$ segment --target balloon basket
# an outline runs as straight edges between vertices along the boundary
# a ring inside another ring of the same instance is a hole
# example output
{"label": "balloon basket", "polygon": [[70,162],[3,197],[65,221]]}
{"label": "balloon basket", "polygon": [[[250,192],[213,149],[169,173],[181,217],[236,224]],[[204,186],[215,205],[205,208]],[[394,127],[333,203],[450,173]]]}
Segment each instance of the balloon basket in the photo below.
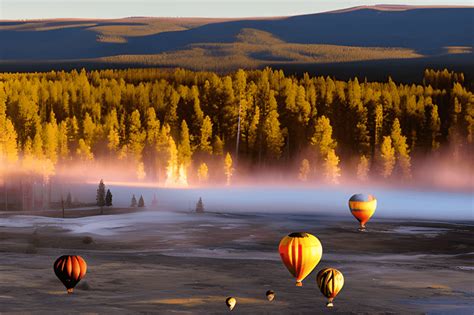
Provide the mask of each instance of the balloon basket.
{"label": "balloon basket", "polygon": [[297,283],[296,281],[296,286],[301,287],[303,286],[302,282],[298,281]]}
{"label": "balloon basket", "polygon": [[67,293],[69,294],[73,294],[73,288],[69,288],[68,290],[67,288]]}
{"label": "balloon basket", "polygon": [[329,302],[325,305],[329,308],[332,308],[334,306],[332,302]]}

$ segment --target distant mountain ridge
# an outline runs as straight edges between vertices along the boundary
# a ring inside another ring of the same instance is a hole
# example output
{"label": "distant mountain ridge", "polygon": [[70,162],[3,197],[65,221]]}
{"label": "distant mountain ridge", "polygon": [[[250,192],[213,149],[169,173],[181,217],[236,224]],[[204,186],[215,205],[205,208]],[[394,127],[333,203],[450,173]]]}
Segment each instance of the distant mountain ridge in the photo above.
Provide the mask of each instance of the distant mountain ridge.
{"label": "distant mountain ridge", "polygon": [[[157,18],[138,17],[108,20],[80,19],[21,21],[0,21],[0,63],[32,62],[85,61],[120,63],[132,63],[138,65],[176,66],[197,67],[179,60],[202,58],[211,66],[215,63],[228,63],[230,68],[241,66],[255,67],[276,61],[283,63],[320,63],[368,60],[418,58],[448,55],[471,55],[474,44],[474,7],[449,7],[441,6],[427,7],[388,5],[368,7],[364,6],[328,12],[287,17],[243,19]],[[373,49],[387,49],[386,54],[373,54]],[[206,69],[206,62],[200,67]]]}
{"label": "distant mountain ridge", "polygon": [[417,9],[439,9],[468,8],[472,8],[472,6],[460,5],[408,5],[392,4],[394,5],[386,4],[380,4],[376,5],[365,5],[357,6],[343,9],[333,10],[324,13],[340,13],[359,10],[364,9],[368,9],[384,11],[403,11]]}

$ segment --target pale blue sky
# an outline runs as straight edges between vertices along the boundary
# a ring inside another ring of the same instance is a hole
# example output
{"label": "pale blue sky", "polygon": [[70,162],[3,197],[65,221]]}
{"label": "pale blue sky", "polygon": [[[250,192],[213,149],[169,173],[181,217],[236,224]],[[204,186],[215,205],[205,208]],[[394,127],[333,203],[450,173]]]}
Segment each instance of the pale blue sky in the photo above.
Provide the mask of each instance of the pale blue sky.
{"label": "pale blue sky", "polygon": [[267,16],[283,16],[321,12],[362,5],[389,4],[438,5],[473,5],[473,0],[451,0],[424,0],[405,1],[393,0],[386,1],[324,0],[212,0],[118,0],[0,0],[0,19],[23,19],[68,17],[75,18],[112,18],[134,16],[181,17],[244,17]]}

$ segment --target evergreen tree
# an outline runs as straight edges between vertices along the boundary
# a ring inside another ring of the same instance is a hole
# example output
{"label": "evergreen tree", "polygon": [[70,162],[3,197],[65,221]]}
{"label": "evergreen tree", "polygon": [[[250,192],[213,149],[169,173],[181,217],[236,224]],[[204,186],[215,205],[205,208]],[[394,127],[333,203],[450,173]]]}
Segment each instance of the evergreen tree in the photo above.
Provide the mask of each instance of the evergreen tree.
{"label": "evergreen tree", "polygon": [[375,111],[375,117],[374,136],[374,145],[377,146],[380,142],[380,138],[382,134],[383,122],[383,107],[381,104],[377,104]]}
{"label": "evergreen tree", "polygon": [[328,154],[330,150],[335,150],[337,143],[332,137],[332,127],[328,118],[322,115],[316,122],[315,131],[311,139],[311,144],[317,147],[320,155],[324,157]]}
{"label": "evergreen tree", "polygon": [[370,137],[368,128],[367,123],[368,125],[367,116],[367,109],[362,107],[362,102],[358,101],[359,106],[358,107],[355,115],[357,120],[356,125],[356,132],[354,144],[356,151],[363,155],[370,153]]}
{"label": "evergreen tree", "polygon": [[197,86],[193,85],[191,91],[193,99],[194,119],[199,125],[203,125],[202,124],[204,118],[204,114],[201,108],[200,103],[199,95],[199,91]]}
{"label": "evergreen tree", "polygon": [[212,124],[210,119],[209,116],[206,116],[203,121],[201,128],[200,146],[200,150],[203,152],[210,153],[208,154],[212,153],[211,139],[212,137]]}
{"label": "evergreen tree", "polygon": [[167,178],[166,179],[166,184],[169,185],[173,185],[177,182],[176,181],[179,176],[178,152],[176,145],[172,137],[169,137],[168,154],[168,161],[166,169]]}
{"label": "evergreen tree", "polygon": [[429,117],[429,126],[428,128],[430,132],[430,137],[431,149],[434,151],[438,149],[440,145],[438,138],[440,134],[441,121],[438,112],[438,106],[434,105],[433,104]]}
{"label": "evergreen tree", "polygon": [[206,163],[201,163],[198,169],[198,179],[200,183],[207,183],[209,177],[208,174],[208,168]]}
{"label": "evergreen tree", "polygon": [[339,179],[338,179],[341,175],[341,171],[339,167],[339,158],[336,154],[334,150],[335,149],[330,149],[328,152],[324,162],[324,172],[326,180],[332,183],[337,184],[339,183]]}
{"label": "evergreen tree", "polygon": [[146,136],[147,142],[150,146],[154,146],[156,143],[160,135],[159,136],[160,130],[160,121],[157,119],[155,110],[153,107],[149,107],[147,111],[146,118],[147,119],[146,126]]}
{"label": "evergreen tree", "polygon": [[55,165],[58,158],[58,139],[59,137],[58,132],[59,132],[54,112],[51,112],[50,117],[50,122],[46,124],[44,135],[44,149],[46,157],[50,159]]}
{"label": "evergreen tree", "polygon": [[178,148],[178,158],[179,164],[184,166],[186,168],[190,166],[191,165],[192,157],[192,153],[190,139],[188,126],[185,120],[183,120],[182,123],[181,127],[180,142]]}
{"label": "evergreen tree", "polygon": [[307,124],[309,120],[311,112],[311,106],[309,102],[307,101],[306,96],[306,91],[304,87],[303,86],[299,86],[297,90],[296,101],[296,105],[298,109],[298,121],[304,124]]}
{"label": "evergreen tree", "polygon": [[[28,136],[33,137],[33,131],[37,128],[40,121],[40,117],[38,116],[39,108],[38,103],[33,100],[24,93],[22,93],[16,97],[17,109],[18,112],[17,117],[17,121],[11,121],[16,125],[16,129],[19,133],[19,138],[20,142],[24,142]],[[8,93],[8,88],[4,90]],[[28,87],[22,87],[26,89]],[[17,91],[18,94],[21,91]],[[7,106],[8,109],[8,103]]]}
{"label": "evergreen tree", "polygon": [[132,197],[130,207],[137,207],[137,201],[135,196],[133,193]]}
{"label": "evergreen tree", "polygon": [[142,130],[139,110],[135,110],[132,114],[130,118],[130,123],[129,146],[136,160],[137,161],[141,161],[142,157],[142,152],[144,147],[146,136],[146,132]]}
{"label": "evergreen tree", "polygon": [[77,142],[79,139],[79,130],[80,130],[78,121],[75,115],[73,117],[68,119],[68,128],[67,135],[68,139],[69,147],[73,152],[75,152],[77,148]]}
{"label": "evergreen tree", "polygon": [[90,146],[94,145],[94,139],[96,128],[96,126],[93,121],[90,115],[86,111],[83,122],[83,138],[86,144]]}
{"label": "evergreen tree", "polygon": [[168,97],[167,106],[164,119],[164,123],[166,123],[170,125],[174,133],[176,131],[179,123],[177,111],[179,102],[180,101],[180,97],[179,93],[173,88],[171,86],[168,90]]}
{"label": "evergreen tree", "polygon": [[213,155],[219,156],[223,155],[224,149],[224,143],[219,136],[215,136],[214,138],[213,147]]}
{"label": "evergreen tree", "polygon": [[392,127],[391,136],[392,141],[395,152],[404,178],[411,178],[411,164],[408,147],[406,143],[406,137],[402,135],[402,131],[400,125],[399,120],[395,119]]}
{"label": "evergreen tree", "polygon": [[382,163],[383,163],[381,174],[384,178],[387,178],[391,176],[393,169],[394,168],[396,159],[395,158],[395,151],[393,147],[392,146],[392,141],[390,137],[388,136],[384,136],[380,151]]}
{"label": "evergreen tree", "polygon": [[255,109],[252,119],[249,126],[247,144],[248,142],[248,149],[253,149],[256,147],[257,137],[257,133],[259,128],[260,114],[260,110],[258,106],[256,106]]}
{"label": "evergreen tree", "polygon": [[97,190],[96,201],[96,205],[100,207],[101,209],[101,215],[103,207],[106,205],[106,199],[105,201],[106,194],[105,189],[105,185],[102,179],[101,179]]}
{"label": "evergreen tree", "polygon": [[42,129],[41,125],[37,125],[36,128],[36,132],[34,138],[33,137],[32,150],[33,156],[38,160],[40,160],[44,158],[43,144],[42,133]]}
{"label": "evergreen tree", "polygon": [[158,137],[156,141],[155,150],[156,154],[154,154],[156,163],[157,171],[158,178],[160,179],[160,175],[167,166],[168,164],[170,152],[170,138],[172,138],[170,134],[170,127],[168,124],[164,124],[161,129]]}
{"label": "evergreen tree", "polygon": [[90,161],[94,159],[94,155],[91,151],[91,147],[81,138],[82,139],[79,139],[78,147],[76,152],[79,158],[84,161]]}
{"label": "evergreen tree", "polygon": [[109,207],[112,206],[112,196],[113,198],[111,191],[110,193],[110,189],[107,189],[105,200],[105,206]]}
{"label": "evergreen tree", "polygon": [[3,131],[0,135],[0,156],[5,160],[10,163],[15,163],[18,159],[17,135],[14,127],[12,123],[9,119],[6,118]]}
{"label": "evergreen tree", "polygon": [[144,200],[142,195],[141,194],[138,202],[138,207],[145,207],[145,205]]}
{"label": "evergreen tree", "polygon": [[200,197],[196,205],[196,207],[195,212],[198,213],[204,213],[205,211],[204,206],[202,200],[202,198]]}
{"label": "evergreen tree", "polygon": [[61,160],[66,160],[68,157],[70,152],[68,144],[68,133],[67,135],[68,129],[68,122],[69,121],[65,120],[60,123],[58,133],[59,131],[58,138],[58,149],[59,155]]}
{"label": "evergreen tree", "polygon": [[107,136],[107,147],[111,152],[115,152],[119,149],[120,143],[120,136],[118,130],[114,128],[111,128]]}
{"label": "evergreen tree", "polygon": [[0,163],[5,162],[13,164],[18,160],[17,133],[14,126],[12,122],[6,115],[6,97],[4,92],[3,87],[0,86]]}
{"label": "evergreen tree", "polygon": [[233,176],[234,170],[234,169],[232,166],[233,162],[230,153],[227,153],[224,162],[224,171],[226,178],[226,185],[230,185],[232,176]]}
{"label": "evergreen tree", "polygon": [[283,135],[280,129],[280,124],[278,118],[278,114],[276,110],[272,110],[268,115],[265,121],[264,126],[265,141],[266,145],[267,155],[270,160],[276,160],[280,158],[281,152],[281,148],[284,143]]}

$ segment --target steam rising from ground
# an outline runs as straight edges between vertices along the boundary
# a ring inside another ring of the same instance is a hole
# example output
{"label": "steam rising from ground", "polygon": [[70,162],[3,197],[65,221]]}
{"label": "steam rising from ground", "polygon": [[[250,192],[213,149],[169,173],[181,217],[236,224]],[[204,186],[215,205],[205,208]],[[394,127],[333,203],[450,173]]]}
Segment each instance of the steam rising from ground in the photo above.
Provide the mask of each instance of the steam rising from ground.
{"label": "steam rising from ground", "polygon": [[[146,177],[137,175],[136,163],[117,160],[111,161],[98,160],[93,162],[66,162],[58,165],[51,180],[65,184],[97,182],[102,179],[107,182],[125,182],[131,185],[138,185],[158,187],[210,187],[227,185],[226,171],[223,159],[206,161],[209,179],[203,182],[199,178],[199,165],[186,166],[171,163],[164,172],[155,174],[147,173]],[[412,178],[402,178],[395,168],[393,176],[386,178],[381,178],[376,164],[372,165],[367,180],[361,180],[357,175],[357,161],[349,159],[342,159],[346,162],[341,165],[342,175],[339,181],[341,185],[366,186],[401,187],[428,189],[470,191],[474,190],[474,169],[468,152],[457,158],[447,152],[440,152],[424,157],[413,157],[412,162]],[[310,175],[306,181],[300,180],[300,159],[296,158],[284,167],[275,167],[267,166],[258,168],[250,166],[243,161],[232,165],[233,173],[229,181],[231,186],[277,185],[284,186],[307,186],[311,187],[323,185],[339,186],[325,181],[322,170],[317,167],[311,170]]]}
{"label": "steam rising from ground", "polygon": [[[150,200],[155,193],[163,209],[184,210],[182,209],[194,210],[196,201],[202,196],[206,210],[210,211],[239,213],[244,212],[252,212],[273,214],[277,213],[286,214],[326,214],[338,216],[342,218],[352,219],[347,203],[351,195],[360,191],[360,187],[349,186],[337,187],[316,187],[312,188],[294,187],[275,187],[263,186],[234,188],[176,189],[158,189],[121,186],[112,187],[118,197],[117,202],[125,205],[130,201],[126,199],[128,190],[142,193],[146,200]],[[412,218],[434,220],[474,220],[472,210],[472,196],[468,193],[398,190],[370,187],[366,187],[363,191],[369,191],[377,196],[378,202],[376,218]]]}
{"label": "steam rising from ground", "polygon": [[226,186],[227,179],[223,161],[206,161],[209,168],[209,181],[205,183],[199,182],[195,165],[190,166],[187,173],[176,165],[173,173],[178,177],[170,179],[168,174],[156,174],[155,179],[137,179],[136,164],[119,161],[70,162],[59,165],[49,180],[51,187],[51,201],[58,201],[69,193],[76,199],[84,203],[94,203],[98,181],[103,179],[108,189],[112,190],[114,206],[128,207],[133,193],[137,198],[142,195],[149,206],[155,194],[158,199],[159,208],[165,210],[193,210],[198,199],[202,197],[207,211],[237,212],[290,213],[315,213],[341,215],[348,215],[347,201],[352,194],[363,192],[375,194],[379,202],[376,217],[384,218],[415,218],[440,220],[449,219],[473,220],[473,202],[472,191],[474,187],[472,165],[464,158],[456,161],[452,158],[439,155],[433,155],[427,158],[413,160],[413,175],[411,179],[400,180],[395,177],[384,180],[380,178],[361,181],[356,176],[356,166],[348,163],[342,166],[343,172],[339,185],[325,183],[316,173],[313,178],[305,182],[298,179],[298,165],[289,165],[286,169],[266,167],[266,171],[257,171],[248,167],[244,163],[234,164],[235,170],[230,182],[231,186]]}

